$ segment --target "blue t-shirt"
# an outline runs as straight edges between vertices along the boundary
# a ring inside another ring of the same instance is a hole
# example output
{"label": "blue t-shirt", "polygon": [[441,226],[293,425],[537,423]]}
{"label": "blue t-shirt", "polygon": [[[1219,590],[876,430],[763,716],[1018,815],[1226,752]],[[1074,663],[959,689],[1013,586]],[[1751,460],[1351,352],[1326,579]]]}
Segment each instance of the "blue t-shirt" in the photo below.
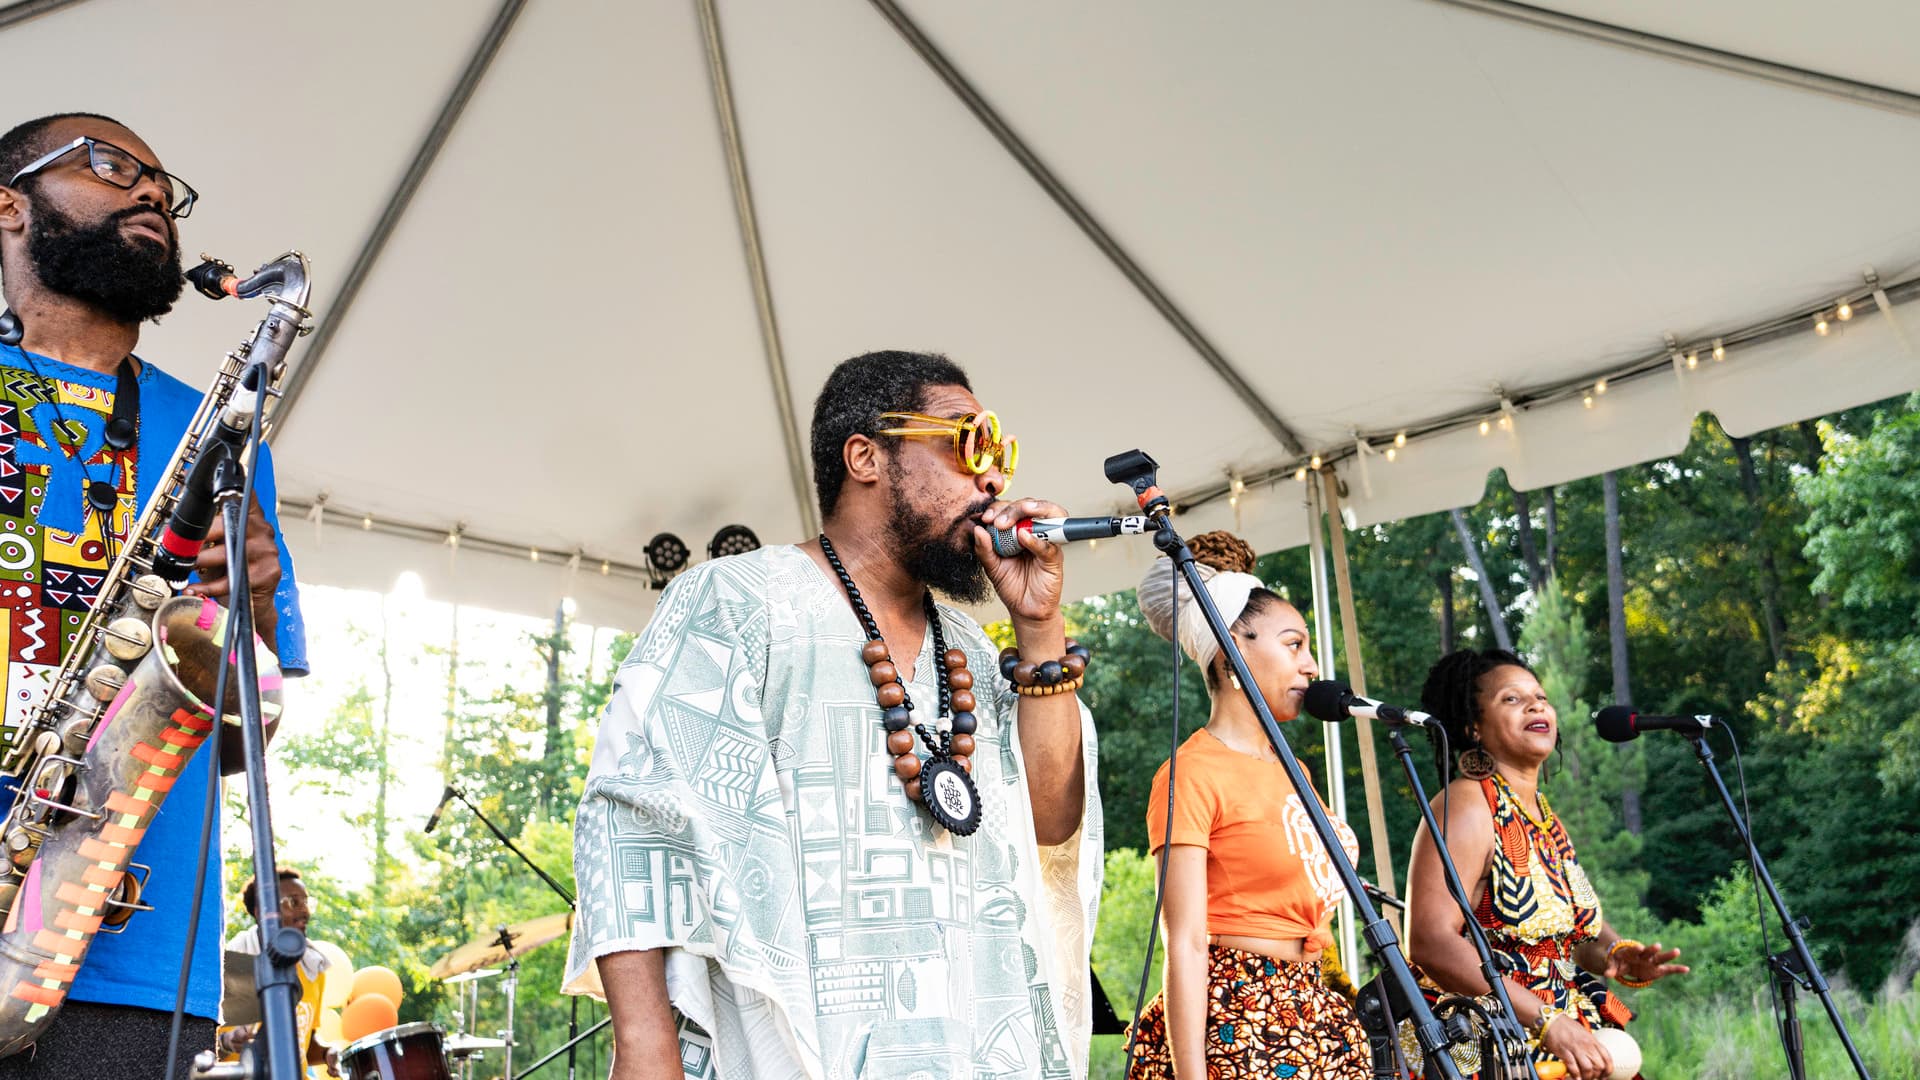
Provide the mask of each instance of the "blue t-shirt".
{"label": "blue t-shirt", "polygon": [[[0,601],[9,647],[3,706],[9,724],[39,703],[79,622],[94,602],[112,547],[103,542],[100,514],[88,511],[86,488],[102,480],[116,489],[121,501],[109,518],[120,539],[147,505],[204,394],[146,363],[140,364],[139,436],[128,452],[106,447],[103,438],[117,379],[0,344]],[[156,910],[135,914],[122,933],[96,934],[68,999],[167,1010],[173,1007],[193,896],[193,881],[209,774],[217,761],[217,740],[211,738],[188,762],[138,847],[134,861],[152,867],[142,899]],[[191,1015],[214,1018],[220,1004],[224,921],[219,820],[215,818],[186,1008]],[[283,570],[276,594],[278,656],[283,673],[297,676],[307,670],[305,637],[292,562],[279,528],[271,457],[263,446],[255,478],[256,495],[276,535]],[[11,780],[0,793],[0,813],[12,802]]]}

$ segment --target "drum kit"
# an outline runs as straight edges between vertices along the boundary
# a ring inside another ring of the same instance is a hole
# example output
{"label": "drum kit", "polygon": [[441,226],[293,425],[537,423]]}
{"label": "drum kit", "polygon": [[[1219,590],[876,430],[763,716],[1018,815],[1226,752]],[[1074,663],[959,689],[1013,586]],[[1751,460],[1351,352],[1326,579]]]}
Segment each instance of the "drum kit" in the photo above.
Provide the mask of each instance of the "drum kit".
{"label": "drum kit", "polygon": [[[455,1031],[448,1035],[440,1025],[431,1023],[406,1024],[371,1034],[343,1048],[339,1055],[341,1070],[348,1080],[471,1080],[486,1051],[500,1050],[502,1057],[500,1080],[513,1080],[514,1018],[520,956],[570,933],[572,913],[562,913],[499,927],[493,937],[466,943],[440,959],[430,970],[431,975],[456,989]],[[507,1018],[497,1037],[482,1037],[466,1030],[478,1013],[481,981],[501,976]]]}

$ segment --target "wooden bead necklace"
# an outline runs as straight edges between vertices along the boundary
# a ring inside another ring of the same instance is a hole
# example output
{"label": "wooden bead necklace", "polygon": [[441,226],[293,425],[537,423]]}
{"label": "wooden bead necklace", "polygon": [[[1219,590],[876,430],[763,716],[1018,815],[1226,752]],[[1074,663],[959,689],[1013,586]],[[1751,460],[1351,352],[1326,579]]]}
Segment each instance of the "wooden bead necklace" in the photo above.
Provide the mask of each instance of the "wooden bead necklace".
{"label": "wooden bead necklace", "polygon": [[[970,775],[977,725],[972,677],[964,650],[946,647],[942,624],[930,590],[922,596],[936,663],[939,708],[933,727],[912,720],[913,704],[874,618],[825,533],[818,538],[826,558],[847,595],[868,640],[861,650],[881,709],[894,769],[909,799],[923,804],[938,823],[956,835],[972,835],[981,821],[981,802]],[[930,754],[924,763],[914,750],[916,732]],[[944,717],[948,720],[945,730],[937,722]]]}

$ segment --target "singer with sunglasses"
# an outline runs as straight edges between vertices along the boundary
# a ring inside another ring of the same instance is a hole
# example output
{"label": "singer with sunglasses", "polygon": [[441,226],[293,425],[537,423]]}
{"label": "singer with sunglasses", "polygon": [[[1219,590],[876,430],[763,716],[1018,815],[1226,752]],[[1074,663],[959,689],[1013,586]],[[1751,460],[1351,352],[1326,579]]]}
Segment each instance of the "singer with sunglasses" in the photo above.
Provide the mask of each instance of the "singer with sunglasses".
{"label": "singer with sunglasses", "polygon": [[[1577,859],[1572,841],[1540,786],[1542,766],[1559,745],[1558,714],[1531,668],[1512,651],[1459,649],[1433,664],[1421,692],[1421,708],[1443,726],[1456,760],[1436,763],[1457,776],[1432,803],[1448,849],[1493,952],[1519,969],[1507,982],[1517,1019],[1532,1036],[1539,1060],[1562,1063],[1573,1080],[1633,1077],[1639,1051],[1623,1030],[1632,1015],[1606,980],[1634,989],[1689,969],[1673,963],[1680,951],[1624,938],[1604,921],[1599,898]],[[1434,839],[1423,824],[1416,835],[1408,874],[1407,951],[1430,992],[1477,996],[1489,993],[1476,952],[1465,936],[1464,915],[1449,895]]]}
{"label": "singer with sunglasses", "polygon": [[[1092,722],[1076,695],[1090,656],[1064,636],[1061,551],[1024,532],[1012,557],[997,555],[988,531],[1063,512],[1040,499],[1003,500],[1019,461],[1019,449],[955,364],[937,355],[880,351],[837,366],[815,403],[810,449],[822,531],[806,542],[707,561],[674,579],[617,678],[576,818],[575,861],[579,903],[568,969],[569,991],[604,994],[614,1023],[614,1080],[655,1078],[1085,1076],[1091,1025],[1088,955],[1102,867]],[[969,606],[1004,605],[1017,644],[1000,651],[966,612],[934,595]]]}
{"label": "singer with sunglasses", "polygon": [[[4,673],[5,737],[44,696],[66,650],[85,647],[70,640],[200,404],[201,394],[134,353],[144,324],[170,311],[183,289],[177,226],[197,205],[195,189],[164,169],[152,148],[124,125],[98,114],[66,113],[27,121],[0,136],[0,278],[7,310],[0,317],[0,592],[12,630]],[[34,1047],[0,1060],[0,1078],[43,1076],[70,1080],[161,1076],[192,909],[205,792],[215,751],[194,754],[141,840],[136,861],[153,867],[141,899],[153,908],[133,915],[122,932],[97,934],[51,1026]],[[307,654],[291,562],[274,521],[274,470],[263,446],[246,544],[255,624],[288,675],[305,673]],[[217,855],[204,886],[187,986],[177,1073],[184,1078],[196,1052],[212,1048],[221,995],[222,891]],[[229,604],[221,523],[215,520],[190,590]],[[222,772],[242,768],[237,742],[218,747]],[[0,792],[0,812],[15,797],[9,780]],[[222,851],[216,818],[211,851]]]}

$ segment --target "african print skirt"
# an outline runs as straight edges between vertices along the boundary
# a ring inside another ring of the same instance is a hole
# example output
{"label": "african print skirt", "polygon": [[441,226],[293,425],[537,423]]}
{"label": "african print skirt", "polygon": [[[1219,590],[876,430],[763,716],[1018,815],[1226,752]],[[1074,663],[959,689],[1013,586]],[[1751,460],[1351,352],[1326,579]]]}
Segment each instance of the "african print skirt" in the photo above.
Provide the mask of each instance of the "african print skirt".
{"label": "african print skirt", "polygon": [[[1252,952],[1216,945],[1209,948],[1207,1030],[1205,1048],[1208,1080],[1275,1080],[1369,1080],[1371,1061],[1366,1037],[1348,1000],[1322,984],[1319,960],[1294,963],[1279,962]],[[1163,996],[1156,996],[1140,1017],[1129,1080],[1170,1080],[1173,1075]]]}

